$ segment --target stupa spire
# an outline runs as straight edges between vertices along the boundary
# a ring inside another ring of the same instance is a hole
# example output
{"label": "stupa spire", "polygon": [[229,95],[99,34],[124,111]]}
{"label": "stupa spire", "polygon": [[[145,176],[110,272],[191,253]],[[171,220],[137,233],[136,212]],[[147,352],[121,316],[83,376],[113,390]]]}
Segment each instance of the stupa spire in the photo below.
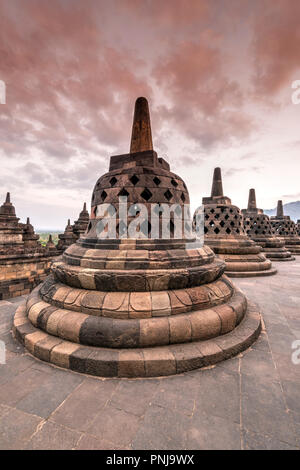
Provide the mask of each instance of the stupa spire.
{"label": "stupa spire", "polygon": [[278,200],[277,209],[276,217],[278,217],[276,218],[282,217],[284,216],[283,207],[282,200]]}
{"label": "stupa spire", "polygon": [[213,180],[211,193],[211,197],[218,197],[223,196],[223,189],[222,182],[221,169],[222,168],[218,167],[214,169]]}
{"label": "stupa spire", "polygon": [[135,106],[133,122],[132,131],[130,150],[130,154],[131,153],[141,152],[149,150],[153,150],[151,127],[149,108],[147,99],[143,97],[138,97],[135,103]]}
{"label": "stupa spire", "polygon": [[83,212],[84,211],[88,210],[86,208],[86,202],[84,202],[83,208]]}
{"label": "stupa spire", "polygon": [[10,192],[7,192],[5,203],[10,203],[11,202],[10,199]]}
{"label": "stupa spire", "polygon": [[30,219],[28,216],[27,219],[26,224],[29,225],[30,223]]}
{"label": "stupa spire", "polygon": [[256,199],[255,188],[254,190],[253,188],[249,190],[248,207],[248,211],[254,210],[257,209],[256,203]]}

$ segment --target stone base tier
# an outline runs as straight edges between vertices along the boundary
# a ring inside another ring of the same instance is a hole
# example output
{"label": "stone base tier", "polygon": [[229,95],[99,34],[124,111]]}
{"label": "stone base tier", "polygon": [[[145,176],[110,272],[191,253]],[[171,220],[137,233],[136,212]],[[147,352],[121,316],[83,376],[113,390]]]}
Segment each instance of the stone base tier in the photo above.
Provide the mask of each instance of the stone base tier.
{"label": "stone base tier", "polygon": [[218,257],[226,263],[225,273],[230,277],[246,277],[267,276],[276,274],[277,270],[272,267],[271,260],[266,258],[264,254],[261,252],[262,248],[246,237],[242,237],[232,238],[228,237],[227,239],[223,239],[205,238],[205,243],[210,246]]}
{"label": "stone base tier", "polygon": [[254,237],[250,238],[258,245],[262,248],[262,251],[265,257],[272,261],[291,261],[295,259],[287,249],[282,238],[276,237]]}
{"label": "stone base tier", "polygon": [[156,347],[147,347],[124,349],[115,349],[87,346],[62,339],[40,330],[31,323],[27,316],[25,302],[17,309],[14,319],[13,332],[15,336],[26,348],[32,355],[39,359],[67,369],[86,374],[103,377],[153,377],[177,374],[187,371],[212,365],[229,358],[247,349],[259,336],[261,329],[261,317],[255,305],[248,303],[247,311],[242,320],[235,329],[226,334],[203,341],[196,341],[179,344],[172,344]]}

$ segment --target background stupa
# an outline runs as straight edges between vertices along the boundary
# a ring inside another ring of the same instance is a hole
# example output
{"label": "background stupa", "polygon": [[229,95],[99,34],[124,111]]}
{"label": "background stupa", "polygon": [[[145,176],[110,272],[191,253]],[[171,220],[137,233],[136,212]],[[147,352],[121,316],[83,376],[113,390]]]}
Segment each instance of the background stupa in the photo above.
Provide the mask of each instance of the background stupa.
{"label": "background stupa", "polygon": [[271,261],[267,259],[261,251],[261,247],[255,244],[247,235],[244,229],[243,220],[243,216],[240,210],[237,206],[231,204],[231,199],[223,195],[222,177],[220,168],[215,168],[213,178],[211,196],[203,198],[202,202],[204,206],[204,228],[205,244],[209,245],[219,257],[226,262],[226,274],[232,277],[262,276],[275,274],[277,271],[272,266]]}
{"label": "background stupa", "polygon": [[290,261],[295,259],[285,247],[284,240],[276,235],[269,218],[262,210],[257,208],[256,201],[255,189],[251,188],[249,191],[248,208],[242,210],[245,231],[250,238],[258,245],[262,247],[264,255],[272,261]]}
{"label": "background stupa", "polygon": [[276,215],[270,218],[272,226],[274,230],[276,235],[280,237],[284,240],[286,248],[293,254],[300,254],[300,238],[297,229],[297,227],[294,221],[290,219],[290,216],[285,216],[284,214],[282,200],[279,200],[277,206],[277,211]]}
{"label": "background stupa", "polygon": [[5,202],[0,208],[0,300],[27,294],[38,284],[45,279],[49,271],[51,259],[58,254],[40,245],[39,236],[35,234],[34,229],[28,217],[25,224],[19,222],[13,205],[10,200],[10,193],[7,193]]}

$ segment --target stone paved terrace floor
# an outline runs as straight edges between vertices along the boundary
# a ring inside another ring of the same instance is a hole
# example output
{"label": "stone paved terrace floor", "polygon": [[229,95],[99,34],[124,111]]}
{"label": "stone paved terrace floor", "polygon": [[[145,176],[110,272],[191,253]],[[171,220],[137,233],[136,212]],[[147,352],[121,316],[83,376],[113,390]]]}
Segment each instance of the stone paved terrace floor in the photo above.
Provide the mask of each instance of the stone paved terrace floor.
{"label": "stone paved terrace floor", "polygon": [[300,365],[293,365],[291,358],[293,340],[300,339],[300,256],[295,262],[277,263],[279,275],[263,278],[233,280],[262,308],[265,330],[252,348],[235,359],[229,360],[207,369],[194,371],[177,376],[157,379],[105,379],[93,378],[56,368],[31,357],[12,339],[10,331],[13,313],[23,298],[0,302],[0,339],[5,341],[7,349],[7,365],[0,365],[0,449],[300,449]]}

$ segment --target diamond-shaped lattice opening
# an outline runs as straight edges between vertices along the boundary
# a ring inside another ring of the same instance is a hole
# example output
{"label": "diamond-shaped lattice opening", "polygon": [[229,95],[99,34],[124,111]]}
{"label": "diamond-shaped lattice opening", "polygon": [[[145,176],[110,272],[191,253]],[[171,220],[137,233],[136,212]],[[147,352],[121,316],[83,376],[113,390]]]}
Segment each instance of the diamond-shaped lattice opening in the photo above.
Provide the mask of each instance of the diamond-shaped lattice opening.
{"label": "diamond-shaped lattice opening", "polygon": [[172,178],[171,183],[175,188],[176,186],[177,188],[178,184],[174,178],[173,180]]}
{"label": "diamond-shaped lattice opening", "polygon": [[151,232],[151,224],[150,222],[145,220],[141,225],[140,228],[141,232],[146,236],[150,236]]}
{"label": "diamond-shaped lattice opening", "polygon": [[164,211],[163,207],[158,204],[155,204],[154,211],[157,215],[159,215],[163,213]]}
{"label": "diamond-shaped lattice opening", "polygon": [[100,196],[103,202],[106,198],[107,196],[107,194],[105,190],[103,190]]}
{"label": "diamond-shaped lattice opening", "polygon": [[207,214],[205,214],[205,218],[206,220],[209,219],[209,215]]}
{"label": "diamond-shaped lattice opening", "polygon": [[158,187],[159,185],[161,182],[161,181],[156,175],[153,179],[153,181]]}
{"label": "diamond-shaped lattice opening", "polygon": [[120,235],[124,234],[126,231],[127,227],[125,223],[121,220],[119,224],[118,224],[116,228],[117,228],[117,233]]}
{"label": "diamond-shaped lattice opening", "polygon": [[229,234],[231,233],[231,231],[229,227],[226,229],[226,233]]}
{"label": "diamond-shaped lattice opening", "polygon": [[206,227],[204,227],[204,234],[207,234],[208,230],[208,228]]}
{"label": "diamond-shaped lattice opening", "polygon": [[209,224],[212,228],[215,224],[213,220],[212,219],[209,223]]}
{"label": "diamond-shaped lattice opening", "polygon": [[114,176],[110,179],[109,183],[110,182],[111,187],[114,187],[117,182],[117,178],[115,178]]}
{"label": "diamond-shaped lattice opening", "polygon": [[185,224],[185,228],[187,232],[190,232],[191,230],[191,226],[187,221]]}
{"label": "diamond-shaped lattice opening", "polygon": [[167,227],[169,230],[171,235],[174,235],[175,225],[174,227],[174,223],[171,219],[170,222],[169,222]]}
{"label": "diamond-shaped lattice opening", "polygon": [[131,182],[134,186],[139,182],[139,177],[138,179],[137,175],[133,174],[135,175],[133,175],[129,178]]}
{"label": "diamond-shaped lattice opening", "polygon": [[214,219],[219,219],[220,216],[217,212],[214,217],[216,218]]}
{"label": "diamond-shaped lattice opening", "polygon": [[220,231],[218,227],[215,227],[214,231],[217,235]]}
{"label": "diamond-shaped lattice opening", "polygon": [[116,214],[116,210],[114,206],[111,204],[110,203],[107,210],[107,214],[110,216],[112,216]]}
{"label": "diamond-shaped lattice opening", "polygon": [[232,227],[235,225],[233,221],[231,221],[230,224]]}
{"label": "diamond-shaped lattice opening", "polygon": [[169,202],[170,200],[173,196],[172,194],[169,190],[169,188],[164,194],[165,197]]}
{"label": "diamond-shaped lattice opening", "polygon": [[147,202],[152,196],[152,195],[151,191],[147,188],[145,188],[142,192],[141,194],[142,198],[146,200]]}
{"label": "diamond-shaped lattice opening", "polygon": [[224,227],[225,226],[225,222],[222,220],[220,223],[221,227]]}
{"label": "diamond-shaped lattice opening", "polygon": [[183,203],[184,203],[186,199],[184,193],[181,194],[181,199]]}
{"label": "diamond-shaped lattice opening", "polygon": [[211,210],[210,210],[211,215],[212,214],[216,211],[212,208]]}
{"label": "diamond-shaped lattice opening", "polygon": [[176,207],[175,211],[174,211],[177,216],[180,216],[182,214],[182,210],[180,206],[178,205],[176,205]]}
{"label": "diamond-shaped lattice opening", "polygon": [[127,190],[123,187],[119,193],[118,194],[119,197],[123,196],[128,197],[129,194]]}
{"label": "diamond-shaped lattice opening", "polygon": [[135,204],[133,207],[134,212],[135,210],[135,215],[139,215],[140,213],[141,208],[140,207],[138,204]]}
{"label": "diamond-shaped lattice opening", "polygon": [[228,220],[230,216],[227,214],[223,217],[227,220]]}

